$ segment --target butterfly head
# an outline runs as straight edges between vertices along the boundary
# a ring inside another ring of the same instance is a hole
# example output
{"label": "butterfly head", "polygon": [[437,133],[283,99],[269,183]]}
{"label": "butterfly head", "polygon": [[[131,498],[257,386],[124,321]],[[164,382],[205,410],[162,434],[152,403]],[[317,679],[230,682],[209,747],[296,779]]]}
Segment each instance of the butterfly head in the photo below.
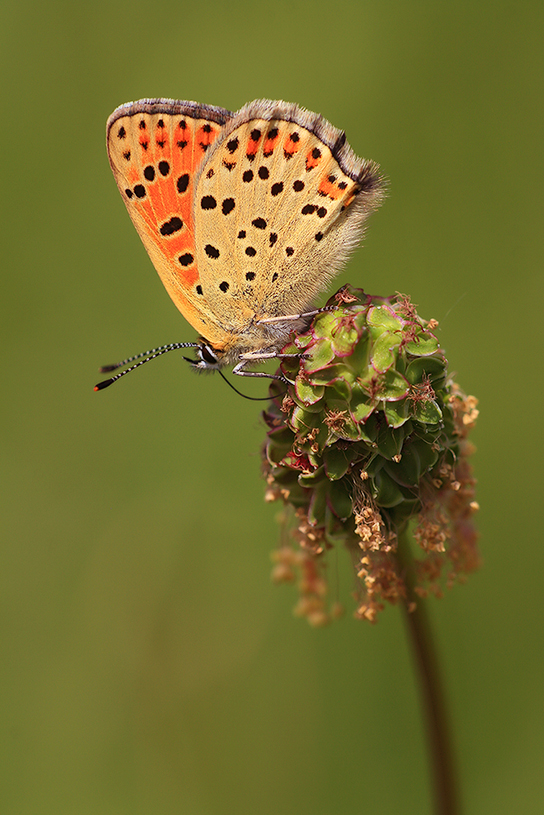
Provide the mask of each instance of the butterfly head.
{"label": "butterfly head", "polygon": [[195,352],[197,360],[186,357],[183,358],[188,362],[194,370],[201,371],[214,371],[224,367],[223,353],[217,349],[213,348],[211,344],[201,338],[199,343],[195,344]]}

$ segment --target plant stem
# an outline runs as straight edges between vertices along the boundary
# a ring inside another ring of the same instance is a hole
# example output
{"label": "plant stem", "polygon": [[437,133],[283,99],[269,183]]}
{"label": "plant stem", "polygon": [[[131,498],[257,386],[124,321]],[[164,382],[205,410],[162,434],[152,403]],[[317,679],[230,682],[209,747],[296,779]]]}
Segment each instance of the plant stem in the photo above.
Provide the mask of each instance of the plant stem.
{"label": "plant stem", "polygon": [[414,654],[416,668],[419,678],[422,701],[427,727],[428,748],[434,787],[435,809],[436,815],[460,815],[460,806],[450,729],[441,677],[427,609],[425,601],[414,592],[415,578],[414,560],[411,553],[409,537],[406,528],[399,534],[397,560],[400,574],[403,578],[406,586],[406,597],[403,603],[408,630]]}

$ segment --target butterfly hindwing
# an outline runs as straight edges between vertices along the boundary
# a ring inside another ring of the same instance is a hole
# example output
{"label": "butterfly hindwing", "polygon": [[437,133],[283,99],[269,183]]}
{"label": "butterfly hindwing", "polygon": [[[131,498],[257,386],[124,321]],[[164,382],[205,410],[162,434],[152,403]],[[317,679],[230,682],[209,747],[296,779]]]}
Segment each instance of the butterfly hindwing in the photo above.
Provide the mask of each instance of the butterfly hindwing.
{"label": "butterfly hindwing", "polygon": [[381,201],[381,182],[376,165],[356,157],[345,141],[345,135],[316,114],[287,103],[262,100],[247,105],[227,122],[199,171],[195,191],[196,254],[203,293],[213,312],[220,316],[226,331],[239,332],[251,318],[297,313],[308,309],[361,239],[365,218]]}

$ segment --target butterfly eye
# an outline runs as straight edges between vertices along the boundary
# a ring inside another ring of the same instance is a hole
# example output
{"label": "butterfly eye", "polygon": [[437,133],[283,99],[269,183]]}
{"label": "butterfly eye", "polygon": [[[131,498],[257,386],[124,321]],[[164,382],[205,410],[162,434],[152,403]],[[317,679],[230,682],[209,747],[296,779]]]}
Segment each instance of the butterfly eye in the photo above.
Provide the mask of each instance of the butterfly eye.
{"label": "butterfly eye", "polygon": [[209,345],[204,344],[199,347],[199,353],[203,361],[211,365],[218,365],[218,359]]}

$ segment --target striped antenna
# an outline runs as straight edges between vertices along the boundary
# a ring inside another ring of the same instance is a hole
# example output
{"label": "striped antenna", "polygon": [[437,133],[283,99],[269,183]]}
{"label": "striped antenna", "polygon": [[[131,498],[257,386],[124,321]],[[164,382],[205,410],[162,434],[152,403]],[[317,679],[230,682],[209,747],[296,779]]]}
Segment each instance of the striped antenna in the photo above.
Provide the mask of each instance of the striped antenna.
{"label": "striped antenna", "polygon": [[195,348],[199,347],[199,343],[170,343],[133,356],[115,364],[103,366],[99,369],[101,373],[107,373],[116,370],[137,360],[140,360],[124,370],[105,380],[95,385],[94,390],[98,391],[106,388],[122,377],[144,364],[170,351],[187,348]]}

